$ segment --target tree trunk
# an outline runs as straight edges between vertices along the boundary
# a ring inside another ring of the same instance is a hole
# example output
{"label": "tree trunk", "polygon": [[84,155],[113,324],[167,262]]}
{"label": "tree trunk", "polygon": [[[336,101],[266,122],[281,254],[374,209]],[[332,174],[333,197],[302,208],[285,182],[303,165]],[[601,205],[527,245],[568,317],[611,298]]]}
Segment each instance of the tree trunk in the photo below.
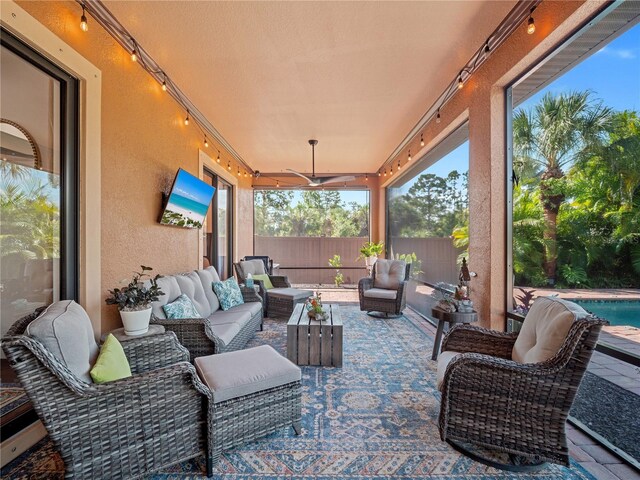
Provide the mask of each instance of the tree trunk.
{"label": "tree trunk", "polygon": [[540,195],[544,216],[544,229],[543,233],[545,256],[543,268],[547,277],[547,283],[550,285],[555,285],[557,277],[557,258],[558,254],[557,245],[557,217],[561,204],[564,202],[565,196],[562,192],[557,181],[564,177],[562,170],[556,167],[545,171],[542,175],[540,186]]}

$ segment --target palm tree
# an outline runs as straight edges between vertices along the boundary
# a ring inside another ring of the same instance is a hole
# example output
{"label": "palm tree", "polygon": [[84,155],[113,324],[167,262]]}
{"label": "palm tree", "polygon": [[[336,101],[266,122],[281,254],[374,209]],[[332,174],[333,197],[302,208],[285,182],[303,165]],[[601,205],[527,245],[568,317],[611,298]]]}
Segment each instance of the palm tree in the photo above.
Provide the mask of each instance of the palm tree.
{"label": "palm tree", "polygon": [[523,164],[536,165],[540,170],[540,198],[542,203],[544,216],[543,239],[545,247],[544,269],[549,285],[555,284],[557,269],[557,215],[565,199],[564,186],[565,168],[576,160],[586,150],[603,143],[606,131],[612,118],[612,110],[593,98],[591,91],[554,95],[547,93],[538,104],[529,110],[520,109],[515,112],[513,121],[514,153],[516,160]]}

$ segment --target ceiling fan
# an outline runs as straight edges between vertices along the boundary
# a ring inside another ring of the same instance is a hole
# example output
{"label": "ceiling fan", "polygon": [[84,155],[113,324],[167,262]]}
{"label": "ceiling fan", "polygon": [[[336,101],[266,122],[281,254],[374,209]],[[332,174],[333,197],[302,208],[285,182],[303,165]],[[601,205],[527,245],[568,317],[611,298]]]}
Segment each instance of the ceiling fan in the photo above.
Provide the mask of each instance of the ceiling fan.
{"label": "ceiling fan", "polygon": [[328,184],[351,181],[355,180],[355,176],[346,176],[324,177],[315,177],[315,144],[316,146],[319,140],[311,139],[307,142],[312,146],[312,175],[313,176],[309,177],[292,169],[286,169],[296,175],[301,177],[307,181],[309,186],[313,187],[322,186]]}

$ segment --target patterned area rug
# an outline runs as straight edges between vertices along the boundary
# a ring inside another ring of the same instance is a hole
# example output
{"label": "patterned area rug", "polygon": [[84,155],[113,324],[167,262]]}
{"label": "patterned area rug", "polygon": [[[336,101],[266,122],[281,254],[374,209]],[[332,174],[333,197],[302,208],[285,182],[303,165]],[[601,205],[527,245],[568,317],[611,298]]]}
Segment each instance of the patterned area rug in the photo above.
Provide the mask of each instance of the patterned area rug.
{"label": "patterned area rug", "polygon": [[[275,480],[292,478],[309,480],[364,479],[441,479],[456,480],[523,479],[594,479],[577,464],[570,469],[553,465],[537,473],[517,474],[499,471],[471,461],[440,441],[437,426],[439,395],[435,385],[436,374],[435,363],[431,359],[432,340],[422,320],[412,315],[398,319],[374,319],[362,313],[354,306],[343,306],[342,310],[345,327],[344,368],[303,367],[303,434],[297,438],[290,428],[256,442],[224,453],[214,479],[228,479]],[[63,463],[49,440],[45,439],[2,470],[2,478],[21,479],[63,479]],[[202,479],[205,468],[202,457],[148,477],[155,480]],[[285,353],[286,330],[284,321],[267,320],[264,332],[257,333],[249,347],[266,343]]]}
{"label": "patterned area rug", "polygon": [[0,387],[0,415],[3,416],[27,403],[29,401],[23,389],[16,385],[10,384],[2,384]]}

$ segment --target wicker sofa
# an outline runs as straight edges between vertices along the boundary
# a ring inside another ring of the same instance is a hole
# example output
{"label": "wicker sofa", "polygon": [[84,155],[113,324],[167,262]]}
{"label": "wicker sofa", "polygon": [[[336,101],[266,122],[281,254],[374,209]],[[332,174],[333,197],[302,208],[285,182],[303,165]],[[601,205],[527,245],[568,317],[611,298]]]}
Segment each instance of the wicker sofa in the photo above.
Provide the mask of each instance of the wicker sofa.
{"label": "wicker sofa", "polygon": [[[88,372],[98,352],[90,321],[83,309],[73,301],[60,301],[50,306],[36,322],[43,308],[16,322],[2,339],[2,347],[37,413],[62,457],[65,467],[65,478],[92,479],[117,478],[136,478],[190,458],[206,455],[207,440],[206,433],[207,412],[205,399],[213,400],[213,393],[199,379],[186,351],[171,332],[123,341],[122,346],[128,359],[133,376],[105,384],[94,384]],[[29,325],[40,324],[40,331],[35,333]],[[42,331],[43,322],[49,333]]]}
{"label": "wicker sofa", "polygon": [[[519,333],[508,333],[493,331],[470,325],[455,325],[443,340],[442,351],[438,359],[438,387],[442,393],[439,421],[440,437],[458,450],[476,460],[494,467],[512,471],[531,470],[541,467],[545,461],[570,466],[565,431],[565,423],[578,388],[596,344],[600,330],[607,322],[590,315],[576,304],[555,298],[540,297],[534,303]],[[470,444],[510,455],[510,463],[501,463],[469,450],[461,444]]]}
{"label": "wicker sofa", "polygon": [[[181,344],[188,349],[192,361],[197,357],[242,349],[258,328],[262,328],[263,312],[262,299],[254,289],[241,289],[245,303],[224,311],[220,309],[219,301],[212,288],[212,283],[220,280],[214,267],[207,268],[183,274],[162,277],[157,282],[165,294],[157,301],[152,303],[152,314],[151,323],[164,326],[166,330],[174,332]],[[202,317],[189,319],[167,319],[162,307],[173,301],[182,294],[187,294]]]}

